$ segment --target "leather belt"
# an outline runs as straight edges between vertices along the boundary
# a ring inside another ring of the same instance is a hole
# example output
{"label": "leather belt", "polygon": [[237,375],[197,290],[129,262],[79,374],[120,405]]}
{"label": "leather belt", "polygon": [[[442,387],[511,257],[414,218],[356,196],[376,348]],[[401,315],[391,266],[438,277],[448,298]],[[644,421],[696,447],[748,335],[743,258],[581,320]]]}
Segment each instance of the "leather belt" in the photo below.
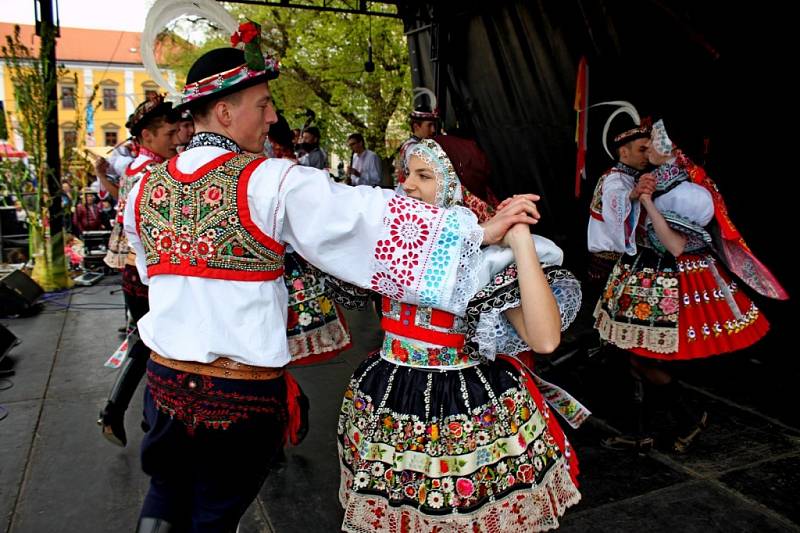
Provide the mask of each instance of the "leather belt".
{"label": "leather belt", "polygon": [[165,358],[152,351],[150,355],[151,360],[158,364],[177,371],[220,378],[243,380],[270,380],[283,376],[284,368],[261,367],[240,363],[224,357],[219,358],[210,363],[203,363],[191,361],[182,361]]}

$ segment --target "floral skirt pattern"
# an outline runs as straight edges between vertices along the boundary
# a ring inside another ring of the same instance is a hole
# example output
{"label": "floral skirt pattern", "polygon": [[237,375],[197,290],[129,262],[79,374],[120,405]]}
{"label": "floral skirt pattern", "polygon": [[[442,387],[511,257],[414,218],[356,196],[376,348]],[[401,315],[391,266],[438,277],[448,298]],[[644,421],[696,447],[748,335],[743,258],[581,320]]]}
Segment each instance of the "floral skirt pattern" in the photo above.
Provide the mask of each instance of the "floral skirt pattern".
{"label": "floral skirt pattern", "polygon": [[624,255],[614,268],[595,311],[596,326],[602,338],[637,355],[668,360],[686,360],[736,351],[751,345],[764,336],[769,328],[768,322],[749,298],[737,287],[723,267],[709,254],[683,254],[677,259],[668,254],[662,256],[648,248],[642,248],[637,256]]}
{"label": "floral skirt pattern", "polygon": [[574,454],[561,429],[533,387],[529,376],[505,359],[457,370],[431,371],[393,364],[375,354],[363,362],[353,375],[343,401],[338,430],[341,473],[340,500],[346,512],[342,529],[348,532],[516,532],[540,531],[556,527],[566,508],[579,502]]}
{"label": "floral skirt pattern", "polygon": [[325,292],[322,280],[316,270],[312,268],[296,253],[286,253],[285,258],[285,269],[284,280],[288,293],[287,337],[293,365],[301,365],[321,362],[330,359],[351,346],[351,339],[343,314]]}
{"label": "floral skirt pattern", "polygon": [[116,223],[112,228],[108,244],[108,250],[106,255],[104,261],[110,268],[121,269],[125,266],[126,259],[130,248],[127,237],[124,231],[122,223]]}

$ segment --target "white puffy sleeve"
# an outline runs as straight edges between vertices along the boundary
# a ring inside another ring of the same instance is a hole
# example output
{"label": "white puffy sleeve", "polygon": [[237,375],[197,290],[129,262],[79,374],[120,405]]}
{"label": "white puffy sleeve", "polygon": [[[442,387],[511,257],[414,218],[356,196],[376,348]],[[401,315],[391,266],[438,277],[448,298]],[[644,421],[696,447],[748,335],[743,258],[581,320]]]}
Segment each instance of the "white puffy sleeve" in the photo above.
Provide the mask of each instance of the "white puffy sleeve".
{"label": "white puffy sleeve", "polygon": [[308,261],[329,274],[360,287],[371,289],[388,297],[410,303],[433,307],[463,316],[468,302],[479,287],[477,274],[481,259],[480,246],[484,233],[473,214],[468,209],[457,207],[445,210],[378,188],[365,186],[352,187],[333,182],[322,172],[305,167],[295,166],[282,177],[275,214],[275,235],[289,244]]}
{"label": "white puffy sleeve", "polygon": [[636,254],[635,229],[639,217],[640,207],[639,201],[631,201],[629,196],[632,189],[623,179],[621,173],[611,173],[606,178],[603,184],[602,199],[602,210],[603,220],[608,230],[608,236],[612,240],[615,250],[622,250],[631,255]]}

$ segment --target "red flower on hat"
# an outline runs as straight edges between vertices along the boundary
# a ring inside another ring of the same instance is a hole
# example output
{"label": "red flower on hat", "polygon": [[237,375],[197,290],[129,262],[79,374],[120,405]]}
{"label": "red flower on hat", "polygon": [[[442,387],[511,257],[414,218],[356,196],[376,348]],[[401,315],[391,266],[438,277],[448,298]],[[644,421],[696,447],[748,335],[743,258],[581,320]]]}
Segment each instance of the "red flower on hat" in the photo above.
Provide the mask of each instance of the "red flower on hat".
{"label": "red flower on hat", "polygon": [[255,39],[260,36],[260,29],[257,24],[251,21],[239,24],[239,29],[231,35],[231,43],[233,47],[236,47],[240,42],[246,44],[251,42]]}

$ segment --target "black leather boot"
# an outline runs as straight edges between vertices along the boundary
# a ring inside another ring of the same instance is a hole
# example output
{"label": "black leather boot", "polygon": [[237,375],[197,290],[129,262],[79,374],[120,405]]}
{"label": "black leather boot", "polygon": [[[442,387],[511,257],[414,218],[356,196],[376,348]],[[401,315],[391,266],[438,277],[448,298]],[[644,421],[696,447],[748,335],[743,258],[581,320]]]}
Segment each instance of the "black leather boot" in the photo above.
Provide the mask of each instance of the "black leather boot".
{"label": "black leather boot", "polygon": [[119,371],[117,378],[113,386],[106,405],[100,413],[97,423],[101,426],[103,436],[114,444],[125,447],[127,442],[124,424],[124,416],[133,395],[146,370],[146,364],[149,351],[141,340],[137,340],[132,346],[127,357]]}

